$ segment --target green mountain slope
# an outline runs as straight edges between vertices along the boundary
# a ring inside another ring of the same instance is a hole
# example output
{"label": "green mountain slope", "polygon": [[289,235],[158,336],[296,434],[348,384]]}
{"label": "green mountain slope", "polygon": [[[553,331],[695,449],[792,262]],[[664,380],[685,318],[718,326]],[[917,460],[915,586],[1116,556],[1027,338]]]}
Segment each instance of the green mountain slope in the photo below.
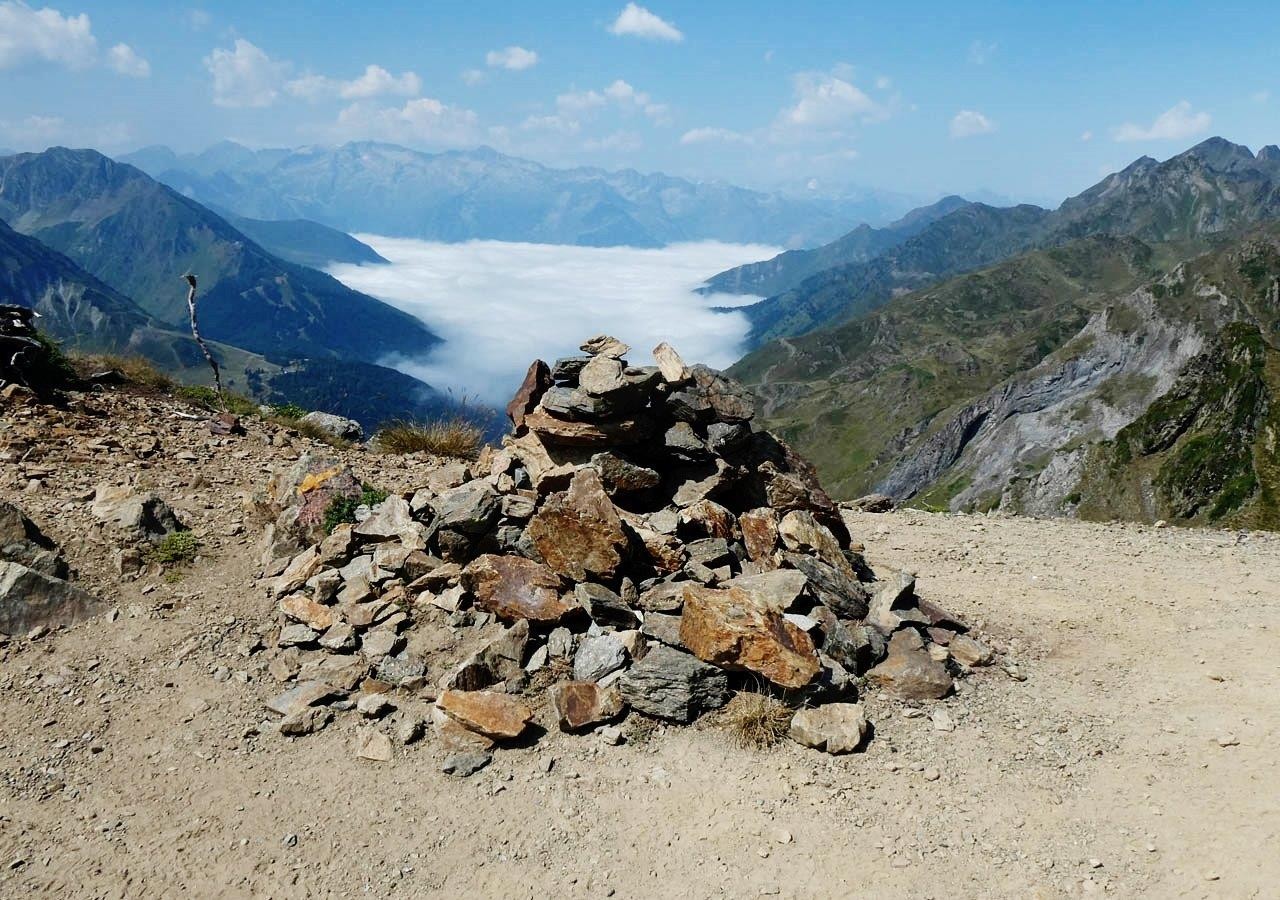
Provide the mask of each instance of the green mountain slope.
{"label": "green mountain slope", "polygon": [[218,210],[220,214],[238,230],[259,244],[270,253],[286,261],[322,270],[335,263],[362,264],[385,264],[389,262],[370,247],[345,232],[303,219],[283,220],[261,220],[237,216]]}
{"label": "green mountain slope", "polygon": [[863,224],[829,244],[809,250],[789,250],[769,260],[739,266],[716,275],[707,282],[704,293],[754,294],[769,297],[790,290],[817,273],[839,266],[868,261],[901,244],[940,218],[967,205],[968,201],[956,196],[948,196],[931,205],[914,210],[895,222],[880,228]]}
{"label": "green mountain slope", "polygon": [[1265,221],[1280,215],[1280,159],[1266,148],[1255,156],[1248,148],[1213,137],[1161,164],[1145,156],[1050,212],[1034,207],[993,208],[974,204],[937,219],[909,239],[871,259],[840,266],[815,274],[794,288],[742,309],[751,320],[750,346],[840,322],[879,306],[897,293],[917,289],[954,274],[979,268],[1032,248],[1053,246],[1092,234],[1130,235],[1151,243],[1184,240],[1220,233],[1250,223]]}
{"label": "green mountain slope", "polygon": [[323,273],[276,258],[218,216],[127,165],[117,163],[93,151],[56,148],[40,154],[24,154],[0,160],[0,216],[16,230],[39,239],[133,300],[162,323],[178,326],[185,320],[185,291],[179,276],[190,271],[201,277],[201,322],[206,336],[284,361],[293,356],[338,356],[374,362],[390,354],[422,355],[440,340],[419,321],[375,299],[349,289]]}

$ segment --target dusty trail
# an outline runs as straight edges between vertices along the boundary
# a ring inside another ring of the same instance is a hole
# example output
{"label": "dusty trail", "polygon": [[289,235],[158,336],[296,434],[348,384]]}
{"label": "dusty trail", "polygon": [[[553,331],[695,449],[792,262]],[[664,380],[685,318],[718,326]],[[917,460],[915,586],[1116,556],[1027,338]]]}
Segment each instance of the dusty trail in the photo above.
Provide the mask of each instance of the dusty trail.
{"label": "dusty trail", "polygon": [[[102,473],[90,465],[51,475],[38,499],[24,493],[14,463],[3,463],[0,496],[28,505],[92,579],[112,590],[122,614],[33,641],[12,640],[0,655],[0,896],[121,897],[491,896],[498,897],[1058,897],[1090,893],[1158,897],[1269,897],[1280,879],[1280,795],[1275,775],[1280,716],[1280,539],[1266,535],[901,513],[850,517],[872,564],[915,569],[922,593],[983,624],[1024,682],[995,667],[962,682],[959,695],[916,711],[877,697],[866,704],[877,733],[867,752],[834,759],[790,744],[764,753],[735,749],[714,722],[640,735],[617,747],[552,732],[533,748],[502,751],[490,767],[464,781],[439,773],[440,750],[430,738],[381,765],[353,759],[351,721],[296,741],[254,732],[274,684],[247,652],[273,608],[255,579],[254,555],[239,496],[257,489],[281,451],[252,434],[230,449],[197,449],[195,462],[162,456],[144,471],[209,538],[208,555],[182,581],[117,582],[76,498]],[[380,460],[360,459],[357,467],[388,487],[407,475]],[[938,731],[928,713],[945,708],[955,730]],[[210,487],[190,488],[197,470]]]}

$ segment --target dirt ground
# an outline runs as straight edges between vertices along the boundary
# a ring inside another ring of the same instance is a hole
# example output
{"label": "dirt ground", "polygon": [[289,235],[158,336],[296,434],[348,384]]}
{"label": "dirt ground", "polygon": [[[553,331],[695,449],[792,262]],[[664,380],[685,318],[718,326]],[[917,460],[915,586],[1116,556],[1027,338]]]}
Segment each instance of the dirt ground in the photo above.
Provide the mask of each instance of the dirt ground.
{"label": "dirt ground", "polygon": [[[1006,654],[1003,663],[959,682],[956,696],[917,709],[869,694],[864,701],[876,735],[863,753],[834,758],[787,743],[768,751],[739,750],[712,718],[692,727],[630,732],[621,747],[551,731],[530,747],[500,751],[488,768],[465,780],[440,773],[443,751],[430,736],[382,764],[353,757],[354,717],[342,717],[320,734],[290,740],[263,728],[263,700],[279,690],[251,648],[273,618],[241,502],[283,461],[264,433],[210,440],[188,423],[157,417],[152,422],[165,449],[143,464],[116,447],[58,461],[29,489],[31,460],[0,462],[0,496],[20,503],[62,543],[88,583],[111,596],[119,613],[43,637],[0,645],[0,897],[794,897],[1026,898],[1108,893],[1124,897],[1276,897],[1280,890],[1280,542],[1277,536],[903,512],[849,517],[873,564],[917,571],[921,595],[963,614]],[[109,571],[109,539],[88,523],[86,491],[113,470],[165,491],[205,542],[205,555],[179,579],[154,577],[122,583]],[[409,474],[381,462],[365,462],[388,487]],[[109,417],[93,427],[119,435],[119,421]],[[937,727],[937,709],[945,710],[955,729]]]}

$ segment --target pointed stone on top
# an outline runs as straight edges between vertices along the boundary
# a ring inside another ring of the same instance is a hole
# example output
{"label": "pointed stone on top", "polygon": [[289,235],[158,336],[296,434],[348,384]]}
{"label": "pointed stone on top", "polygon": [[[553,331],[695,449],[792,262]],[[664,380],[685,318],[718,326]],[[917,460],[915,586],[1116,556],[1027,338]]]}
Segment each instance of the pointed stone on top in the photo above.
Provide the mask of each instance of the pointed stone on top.
{"label": "pointed stone on top", "polygon": [[687,380],[689,376],[689,370],[676,350],[666,342],[662,342],[653,349],[652,353],[664,379],[669,383],[676,384]]}
{"label": "pointed stone on top", "polygon": [[582,351],[597,356],[603,356],[615,359],[621,359],[630,351],[630,347],[612,336],[604,335],[597,335],[584,342],[580,347]]}

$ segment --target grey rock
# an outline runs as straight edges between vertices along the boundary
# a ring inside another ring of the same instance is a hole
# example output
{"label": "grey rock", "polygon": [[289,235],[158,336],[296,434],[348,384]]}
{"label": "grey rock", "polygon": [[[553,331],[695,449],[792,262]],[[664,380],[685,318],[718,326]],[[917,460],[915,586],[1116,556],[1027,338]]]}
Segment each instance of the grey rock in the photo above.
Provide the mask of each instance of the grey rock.
{"label": "grey rock", "polygon": [[445,680],[444,688],[466,691],[480,690],[518,676],[521,672],[530,632],[528,619],[519,619],[499,636],[474,653],[466,660]]}
{"label": "grey rock", "polygon": [[793,606],[801,596],[808,584],[808,578],[802,571],[791,569],[776,569],[753,575],[742,575],[728,581],[725,586],[742,588],[761,603],[769,608],[779,612],[785,612]]}
{"label": "grey rock", "polygon": [[551,657],[559,659],[567,659],[573,654],[574,636],[568,628],[558,627],[551,631],[548,637],[546,646]]}
{"label": "grey rock", "polygon": [[575,586],[575,595],[578,601],[588,612],[593,621],[602,625],[613,625],[623,628],[635,628],[638,623],[638,618],[633,610],[629,608],[619,595],[604,586],[588,582],[581,582]]}
{"label": "grey rock", "polygon": [[869,608],[869,596],[864,586],[854,578],[817,559],[804,554],[787,552],[783,554],[783,559],[793,568],[805,574],[809,581],[809,586],[820,602],[843,618],[860,620],[866,616]]}
{"label": "grey rock", "polygon": [[596,356],[601,356],[613,359],[622,359],[630,349],[628,345],[609,335],[597,335],[584,342],[579,348],[584,352]]}
{"label": "grey rock", "polygon": [[489,751],[472,750],[455,752],[446,757],[440,770],[446,774],[455,775],[459,777],[469,777],[482,769],[492,761],[492,755]]}
{"label": "grey rock", "polygon": [[704,712],[722,706],[729,701],[730,693],[727,675],[720,669],[702,662],[691,655],[665,646],[655,646],[618,681],[623,700],[633,708],[648,715],[680,722],[689,722]]}
{"label": "grey rock", "polygon": [[742,446],[751,436],[751,429],[748,424],[741,422],[714,422],[708,425],[706,442],[708,447],[716,454],[722,454],[730,452]]}
{"label": "grey rock", "polygon": [[596,636],[588,636],[581,641],[574,657],[574,678],[578,681],[597,681],[625,666],[627,659],[627,652],[622,642],[612,635],[605,634]]}
{"label": "grey rock", "polygon": [[106,602],[62,579],[47,575],[16,562],[0,560],[0,633],[12,635],[23,634],[37,628],[49,628],[78,623],[106,610]]}
{"label": "grey rock", "polygon": [[556,360],[551,370],[551,376],[554,382],[559,385],[576,385],[582,368],[593,358],[588,355],[561,358]]}
{"label": "grey rock", "polygon": [[0,501],[0,559],[18,563],[48,576],[65,579],[68,574],[68,568],[53,540],[47,537],[31,519],[15,504]]}
{"label": "grey rock", "polygon": [[614,452],[604,452],[593,455],[590,462],[598,471],[605,488],[610,494],[638,492],[653,489],[661,484],[662,479],[659,473],[653,469],[634,464]]}
{"label": "grey rock", "polygon": [[376,671],[378,679],[391,685],[407,687],[415,681],[419,681],[426,677],[427,667],[425,660],[418,656],[407,651],[402,652],[385,656],[380,662]]}
{"label": "grey rock", "polygon": [[319,638],[318,642],[321,647],[336,652],[347,652],[355,650],[358,645],[358,640],[354,628],[348,623],[339,621],[335,623]]}
{"label": "grey rock", "polygon": [[298,710],[287,716],[279,722],[278,727],[281,734],[287,736],[304,736],[323,730],[333,719],[333,712],[329,708],[321,707],[308,707]]}
{"label": "grey rock", "polygon": [[363,430],[360,424],[354,420],[319,411],[313,411],[301,417],[300,422],[319,428],[330,435],[341,440],[356,442],[363,440]]}
{"label": "grey rock", "polygon": [[441,493],[432,504],[441,528],[473,534],[483,533],[491,524],[499,509],[500,499],[493,487],[484,481],[474,481]]}
{"label": "grey rock", "polygon": [[642,627],[643,634],[671,647],[683,648],[684,645],[680,637],[681,623],[681,616],[648,611],[644,616],[644,621]]}
{"label": "grey rock", "polygon": [[606,356],[595,356],[585,364],[579,374],[579,388],[594,396],[606,396],[628,386],[628,383],[624,376],[624,367],[620,360]]}
{"label": "grey rock", "polygon": [[282,627],[277,642],[280,647],[303,646],[314,643],[318,637],[317,632],[301,622]]}
{"label": "grey rock", "polygon": [[156,494],[138,491],[128,486],[105,485],[98,485],[91,508],[91,514],[100,521],[113,524],[136,533],[140,537],[155,540],[183,529],[182,524],[170,506]]}

